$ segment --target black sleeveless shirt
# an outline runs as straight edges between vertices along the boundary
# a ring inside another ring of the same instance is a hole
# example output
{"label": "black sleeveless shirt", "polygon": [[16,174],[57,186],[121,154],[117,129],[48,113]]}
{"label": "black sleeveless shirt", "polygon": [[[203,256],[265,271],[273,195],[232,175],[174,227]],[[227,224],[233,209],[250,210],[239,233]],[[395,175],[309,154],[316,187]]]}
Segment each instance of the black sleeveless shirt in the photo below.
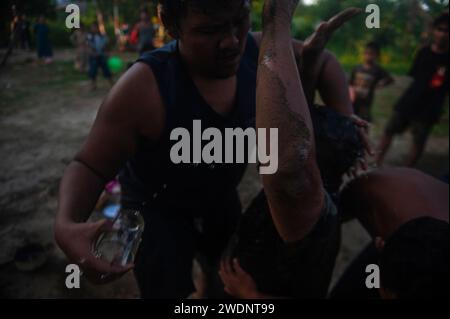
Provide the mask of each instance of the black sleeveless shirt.
{"label": "black sleeveless shirt", "polygon": [[177,42],[173,41],[162,48],[142,55],[138,61],[147,64],[152,70],[156,79],[166,112],[166,121],[164,131],[158,143],[152,144],[144,137],[140,138],[137,151],[122,170],[119,176],[122,187],[123,201],[137,205],[144,204],[149,207],[158,207],[164,210],[186,210],[201,214],[215,205],[220,205],[236,195],[236,189],[246,169],[247,164],[174,164],[170,157],[170,149],[179,141],[170,141],[170,134],[174,128],[185,128],[193,136],[193,120],[201,120],[202,130],[209,128],[218,128],[224,136],[225,128],[246,128],[255,127],[256,95],[256,79],[258,55],[258,48],[253,38],[249,33],[245,50],[237,74],[237,89],[236,104],[232,112],[226,116],[219,115],[204,100],[186,70],[180,58]]}

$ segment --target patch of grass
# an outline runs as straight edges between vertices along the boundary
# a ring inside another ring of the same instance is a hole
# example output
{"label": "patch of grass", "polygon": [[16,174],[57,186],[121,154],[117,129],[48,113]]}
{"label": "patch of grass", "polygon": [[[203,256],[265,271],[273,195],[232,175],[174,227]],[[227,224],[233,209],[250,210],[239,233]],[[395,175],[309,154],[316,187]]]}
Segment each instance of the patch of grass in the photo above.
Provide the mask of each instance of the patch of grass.
{"label": "patch of grass", "polygon": [[0,103],[0,116],[11,114],[23,108],[33,104],[33,97],[40,94],[42,91],[50,89],[60,94],[67,90],[69,86],[87,79],[87,75],[80,73],[73,69],[73,63],[69,61],[58,61],[50,65],[26,65],[18,64],[9,66],[4,70],[5,74],[5,80],[1,82],[0,92],[1,96]]}
{"label": "patch of grass", "polygon": [[69,61],[59,61],[47,66],[47,70],[45,72],[49,79],[44,83],[40,83],[46,86],[63,87],[77,82],[82,81],[87,79],[87,75],[74,70],[73,62]]}

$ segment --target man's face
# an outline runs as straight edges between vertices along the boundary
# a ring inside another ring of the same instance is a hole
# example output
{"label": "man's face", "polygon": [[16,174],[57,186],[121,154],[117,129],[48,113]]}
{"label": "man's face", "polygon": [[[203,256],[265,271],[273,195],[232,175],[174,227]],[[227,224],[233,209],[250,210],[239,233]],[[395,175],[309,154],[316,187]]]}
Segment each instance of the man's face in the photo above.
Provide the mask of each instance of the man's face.
{"label": "man's face", "polygon": [[227,78],[235,75],[239,67],[240,62],[245,49],[247,34],[250,28],[250,6],[248,0],[230,0],[218,5],[213,4],[209,10],[202,10],[191,5],[185,17],[180,20],[180,30],[178,35],[180,48],[183,58],[191,71],[206,77],[221,78]]}
{"label": "man's face", "polygon": [[448,28],[449,28],[448,24],[444,23],[443,23],[434,28],[433,34],[434,42],[435,44],[441,48],[447,48],[449,44],[449,39]]}
{"label": "man's face", "polygon": [[366,48],[363,55],[364,62],[368,64],[373,64],[377,61],[378,57],[378,53],[374,50],[369,48]]}

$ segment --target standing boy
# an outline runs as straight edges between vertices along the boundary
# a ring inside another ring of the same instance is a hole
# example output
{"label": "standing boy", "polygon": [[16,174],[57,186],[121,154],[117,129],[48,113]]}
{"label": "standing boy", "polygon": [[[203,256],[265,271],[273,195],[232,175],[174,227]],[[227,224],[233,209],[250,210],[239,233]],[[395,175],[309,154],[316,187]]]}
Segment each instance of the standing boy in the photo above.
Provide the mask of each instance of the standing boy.
{"label": "standing boy", "polygon": [[378,88],[386,87],[394,82],[393,77],[376,62],[380,56],[380,48],[378,44],[374,42],[371,42],[366,45],[363,57],[363,64],[356,66],[352,72],[350,82],[350,91],[356,114],[367,121],[372,121],[371,108],[374,97],[375,90]]}

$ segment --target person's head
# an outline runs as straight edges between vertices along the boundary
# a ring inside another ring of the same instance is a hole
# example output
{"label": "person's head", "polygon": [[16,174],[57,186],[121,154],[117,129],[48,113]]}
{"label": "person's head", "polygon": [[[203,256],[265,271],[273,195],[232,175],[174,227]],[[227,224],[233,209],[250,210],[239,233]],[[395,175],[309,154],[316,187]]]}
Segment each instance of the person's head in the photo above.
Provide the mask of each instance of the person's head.
{"label": "person's head", "polygon": [[379,59],[381,50],[379,45],[375,42],[370,42],[366,44],[363,55],[363,59],[364,63],[369,64],[373,64]]}
{"label": "person's head", "polygon": [[40,15],[38,18],[38,22],[42,24],[44,24],[46,21],[46,19],[44,15]]}
{"label": "person's head", "polygon": [[410,221],[403,225],[385,242],[378,240],[377,247],[381,252],[380,261],[381,286],[380,293],[383,298],[416,299],[424,299],[448,297],[449,291],[448,283],[449,251],[449,223],[428,217],[424,217]]}
{"label": "person's head", "polygon": [[141,8],[140,15],[140,21],[146,23],[147,23],[151,21],[151,17],[149,12],[148,9],[144,8],[142,10]]}
{"label": "person's head", "polygon": [[160,15],[163,22],[170,35],[179,41],[179,48],[183,59],[191,71],[206,77],[225,78],[232,76],[237,72],[246,44],[247,34],[250,28],[250,0],[159,0],[160,6]]}
{"label": "person's head", "polygon": [[316,155],[324,186],[329,192],[334,193],[338,191],[343,181],[343,175],[356,165],[358,160],[364,156],[364,145],[356,127],[350,118],[340,114],[328,107],[319,107],[312,110],[311,115],[313,123],[316,143]]}
{"label": "person's head", "polygon": [[90,28],[92,33],[97,34],[95,33],[99,33],[99,28],[98,23],[95,22],[91,24],[91,28]]}
{"label": "person's head", "polygon": [[433,43],[442,49],[447,49],[449,44],[449,14],[450,13],[446,12],[436,18],[433,23]]}

